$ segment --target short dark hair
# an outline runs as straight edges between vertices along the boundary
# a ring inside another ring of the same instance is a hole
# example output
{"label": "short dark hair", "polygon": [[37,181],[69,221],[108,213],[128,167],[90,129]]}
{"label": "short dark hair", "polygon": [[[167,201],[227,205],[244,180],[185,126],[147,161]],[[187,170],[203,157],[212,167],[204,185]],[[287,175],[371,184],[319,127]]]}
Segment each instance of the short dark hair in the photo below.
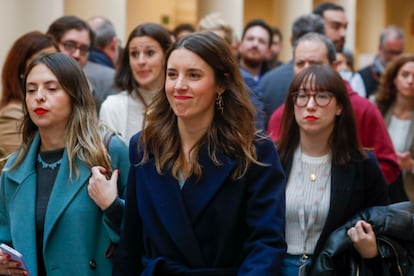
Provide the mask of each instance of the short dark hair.
{"label": "short dark hair", "polygon": [[281,30],[277,27],[273,27],[271,28],[272,32],[272,36],[277,35],[279,36],[281,42],[283,39],[283,35]]}
{"label": "short dark hair", "polygon": [[88,30],[91,46],[90,44],[90,49],[93,47],[95,36],[94,32],[87,22],[75,16],[68,16],[64,16],[60,17],[53,22],[49,27],[47,31],[47,34],[53,37],[56,42],[59,43],[61,39],[67,31],[74,29],[79,30]]}
{"label": "short dark hair", "polygon": [[336,49],[332,41],[329,39],[324,35],[317,33],[312,32],[306,34],[296,41],[293,47],[293,57],[295,57],[295,53],[296,51],[297,45],[303,41],[319,41],[323,43],[326,47],[327,51],[327,58],[331,66],[336,60]]}
{"label": "short dark hair", "polygon": [[175,37],[177,38],[178,34],[183,31],[187,31],[192,33],[196,31],[196,29],[194,25],[190,23],[181,23],[174,28],[172,32]]}
{"label": "short dark hair", "polygon": [[330,2],[325,2],[321,4],[314,8],[313,13],[318,15],[322,17],[324,17],[324,12],[328,10],[334,10],[341,11],[345,11],[343,7],[334,3]]}
{"label": "short dark hair", "polygon": [[251,28],[257,26],[259,26],[263,28],[268,32],[269,36],[269,41],[268,46],[270,47],[272,43],[272,36],[273,36],[271,27],[264,20],[260,19],[253,19],[246,24],[243,30],[242,37],[242,41],[244,37],[246,32]]}
{"label": "short dark hair", "polygon": [[292,44],[295,44],[297,40],[303,36],[304,35],[311,32],[319,33],[325,35],[325,25],[324,21],[321,16],[314,14],[305,14],[296,18],[292,25]]}

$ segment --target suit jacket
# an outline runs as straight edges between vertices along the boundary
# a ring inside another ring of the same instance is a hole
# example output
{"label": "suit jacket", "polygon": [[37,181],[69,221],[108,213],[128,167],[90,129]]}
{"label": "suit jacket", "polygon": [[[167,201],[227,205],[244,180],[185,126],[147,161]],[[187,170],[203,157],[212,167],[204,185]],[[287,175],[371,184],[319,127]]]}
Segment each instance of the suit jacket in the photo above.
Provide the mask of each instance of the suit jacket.
{"label": "suit jacket", "polygon": [[[284,239],[285,215],[285,182],[279,159],[273,143],[268,139],[255,144],[259,161],[270,165],[266,166],[252,165],[246,175],[236,181],[231,180],[230,175],[235,167],[236,161],[222,155],[218,157],[223,166],[217,166],[211,161],[205,148],[200,151],[200,160],[203,170],[203,176],[199,183],[190,177],[181,190],[176,179],[167,171],[161,175],[157,173],[153,158],[144,164],[132,165],[130,170],[127,191],[125,222],[114,264],[114,275],[192,275],[277,275],[286,247]],[[143,152],[137,152],[138,133],[130,141],[130,164],[139,164]]]}
{"label": "suit jacket", "polygon": [[368,98],[373,94],[375,93],[377,89],[379,84],[380,75],[374,68],[374,66],[375,65],[371,64],[367,66],[358,71],[358,72],[361,76],[365,86],[366,93],[366,97]]}
{"label": "suit jacket", "polygon": [[[316,245],[313,255],[317,256],[331,233],[359,212],[366,208],[379,205],[384,205],[388,204],[388,196],[387,185],[376,158],[373,153],[367,151],[368,159],[358,158],[354,158],[350,163],[345,166],[338,166],[332,165],[331,178],[331,185],[330,204],[327,218],[319,239]],[[289,175],[292,165],[291,161],[286,167],[286,174]]]}
{"label": "suit jacket", "polygon": [[264,75],[260,81],[259,86],[262,91],[263,95],[264,110],[266,115],[266,125],[275,110],[284,103],[286,96],[287,96],[290,84],[292,82],[294,75],[294,64],[293,60],[289,61],[289,62],[269,71]]}
{"label": "suit jacket", "polygon": [[88,61],[84,68],[85,75],[92,85],[93,91],[93,95],[95,100],[97,111],[98,112],[102,103],[106,98],[108,96],[113,94],[117,91],[114,84],[115,70],[106,66],[90,61]]}
{"label": "suit jacket", "polygon": [[[111,262],[103,256],[111,241],[119,242],[119,225],[112,224],[109,218],[93,201],[88,194],[87,188],[91,169],[78,159],[76,161],[79,171],[79,178],[74,174],[71,179],[69,175],[69,163],[67,154],[65,150],[46,211],[43,241],[44,245],[43,252],[47,276],[98,275],[110,275],[111,268]],[[22,164],[14,170],[7,169],[15,160],[15,154],[7,162],[0,181],[0,241],[10,245],[22,253],[32,276],[37,276],[36,233],[35,217],[36,193],[36,160],[40,139],[37,134]],[[109,151],[113,168],[126,171],[129,166],[127,155],[127,145],[118,138],[112,137],[110,144]],[[121,196],[126,185],[127,177],[121,173],[118,186]]]}

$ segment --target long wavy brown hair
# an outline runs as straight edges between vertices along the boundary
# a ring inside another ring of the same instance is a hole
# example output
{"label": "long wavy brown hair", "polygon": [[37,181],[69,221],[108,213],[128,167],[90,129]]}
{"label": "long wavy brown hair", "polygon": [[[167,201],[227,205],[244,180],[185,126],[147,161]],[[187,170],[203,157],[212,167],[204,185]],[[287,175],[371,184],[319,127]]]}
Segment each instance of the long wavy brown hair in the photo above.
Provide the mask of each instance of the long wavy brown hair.
{"label": "long wavy brown hair", "polygon": [[398,57],[387,65],[385,72],[382,75],[380,79],[380,83],[376,93],[375,94],[375,101],[379,109],[383,116],[384,116],[393,103],[395,102],[397,93],[398,93],[397,89],[394,83],[399,71],[406,63],[410,62],[414,62],[414,54],[405,54]]}
{"label": "long wavy brown hair", "polygon": [[325,65],[313,65],[304,69],[298,74],[294,78],[289,88],[289,91],[285,101],[285,108],[282,116],[281,129],[281,134],[277,144],[278,151],[284,168],[291,162],[294,152],[299,145],[300,139],[299,125],[296,122],[294,114],[294,101],[295,93],[301,88],[303,84],[309,82],[313,83],[312,91],[328,91],[333,93],[338,105],[342,106],[342,111],[340,115],[336,116],[333,130],[329,142],[332,152],[332,163],[335,165],[346,165],[352,158],[359,157],[366,157],[358,138],[357,130],[354,112],[352,108],[348,93],[344,82],[337,72],[331,66]]}
{"label": "long wavy brown hair", "polygon": [[[94,100],[89,87],[88,82],[80,65],[72,58],[62,53],[54,53],[52,54],[43,54],[34,59],[28,67],[24,80],[25,84],[28,75],[35,66],[42,64],[49,68],[56,77],[63,90],[70,96],[72,108],[72,114],[66,124],[65,131],[65,138],[66,148],[68,155],[70,171],[71,177],[74,171],[78,177],[79,172],[74,161],[78,158],[90,167],[100,165],[111,171],[111,163],[104,144],[102,140],[102,136],[104,129],[100,125],[97,117]],[[23,140],[21,148],[15,161],[10,169],[14,169],[20,165],[26,156],[29,148],[38,130],[38,128],[31,119],[26,105],[24,105],[23,134]],[[24,96],[26,96],[26,87]]]}
{"label": "long wavy brown hair", "polygon": [[[216,86],[225,88],[222,98],[224,105],[223,114],[216,108],[212,124],[205,134],[192,149],[190,174],[198,179],[202,178],[202,169],[199,163],[199,152],[202,147],[206,147],[210,158],[217,165],[221,165],[219,155],[223,154],[237,161],[237,166],[232,175],[233,179],[243,176],[251,163],[259,163],[256,159],[256,151],[253,143],[256,136],[254,121],[254,108],[249,98],[247,89],[241,76],[237,62],[225,40],[213,33],[207,31],[186,35],[172,45],[166,56],[166,61],[174,50],[184,48],[192,52],[201,58],[214,70]],[[150,156],[154,158],[158,173],[162,174],[167,170],[171,170],[174,177],[178,178],[178,172],[183,165],[181,160],[181,143],[177,123],[177,118],[167,99],[165,89],[161,93],[157,94],[146,118],[146,127],[143,131],[137,150],[144,150],[142,163],[148,160]]]}

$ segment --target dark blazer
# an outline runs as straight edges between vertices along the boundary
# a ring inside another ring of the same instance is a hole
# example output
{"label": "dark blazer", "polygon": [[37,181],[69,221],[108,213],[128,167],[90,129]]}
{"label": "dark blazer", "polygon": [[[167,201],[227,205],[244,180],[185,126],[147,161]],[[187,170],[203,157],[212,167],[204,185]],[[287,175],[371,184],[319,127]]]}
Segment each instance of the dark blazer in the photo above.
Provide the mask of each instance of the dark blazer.
{"label": "dark blazer", "polygon": [[[362,157],[353,159],[350,163],[345,166],[332,166],[331,187],[330,204],[328,216],[317,244],[313,255],[318,255],[329,235],[336,229],[359,212],[368,207],[388,204],[388,196],[387,185],[375,156],[372,152],[367,152],[369,158],[363,159]],[[288,164],[285,174],[290,175],[291,164]]]}
{"label": "dark blazer", "polygon": [[260,81],[259,86],[263,94],[264,109],[266,116],[266,126],[267,128],[267,123],[270,119],[274,111],[285,102],[286,97],[288,93],[289,87],[294,77],[294,64],[293,59],[287,63],[273,69],[269,71],[262,77]]}
{"label": "dark blazer", "polygon": [[218,156],[223,165],[217,166],[211,161],[205,148],[200,151],[200,160],[203,170],[203,177],[198,183],[192,178],[187,179],[182,191],[169,170],[162,175],[157,173],[153,158],[144,164],[137,165],[142,157],[142,152],[137,152],[137,142],[140,136],[135,134],[130,143],[130,159],[131,165],[127,189],[125,223],[116,255],[113,275],[191,275],[277,275],[286,247],[284,239],[285,217],[285,181],[280,162],[273,143],[266,139],[255,144],[259,161],[270,165],[266,166],[252,165],[246,174],[236,181],[231,180],[230,176],[236,165],[235,161],[223,155]]}
{"label": "dark blazer", "polygon": [[371,64],[367,66],[358,71],[362,78],[365,86],[366,92],[366,97],[369,98],[369,96],[375,93],[377,89],[379,84],[380,74],[376,72],[373,66],[373,64]]}

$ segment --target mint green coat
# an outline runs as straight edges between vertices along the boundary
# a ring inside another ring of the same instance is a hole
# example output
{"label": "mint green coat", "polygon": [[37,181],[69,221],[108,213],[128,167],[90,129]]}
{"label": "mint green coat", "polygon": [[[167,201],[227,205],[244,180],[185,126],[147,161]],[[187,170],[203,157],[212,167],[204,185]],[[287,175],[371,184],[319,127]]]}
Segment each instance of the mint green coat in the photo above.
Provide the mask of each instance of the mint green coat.
{"label": "mint green coat", "polygon": [[[111,240],[117,242],[119,238],[119,228],[111,224],[106,216],[88,195],[87,187],[91,171],[82,161],[75,160],[80,174],[78,179],[74,173],[70,181],[68,156],[65,149],[60,167],[49,201],[45,218],[43,252],[47,275],[54,276],[111,275],[112,268],[109,260],[105,259],[104,254]],[[31,275],[37,276],[36,236],[35,215],[36,185],[36,158],[40,140],[39,135],[37,134],[22,164],[14,170],[8,172],[7,168],[15,159],[16,155],[12,156],[6,164],[0,179],[0,241],[9,244],[22,253]],[[118,183],[118,188],[122,195],[127,179],[127,172],[129,168],[128,151],[128,146],[115,135],[111,140],[109,148],[113,169],[120,169],[121,173]]]}

